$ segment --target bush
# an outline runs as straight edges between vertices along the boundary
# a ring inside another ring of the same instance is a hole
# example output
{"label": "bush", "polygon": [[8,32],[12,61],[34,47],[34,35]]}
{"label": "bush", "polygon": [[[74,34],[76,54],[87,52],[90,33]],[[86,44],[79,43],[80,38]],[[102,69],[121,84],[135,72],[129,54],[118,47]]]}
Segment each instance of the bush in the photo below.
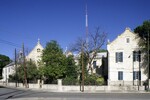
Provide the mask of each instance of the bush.
{"label": "bush", "polygon": [[105,81],[104,83],[104,78],[103,77],[99,77],[98,79],[97,77],[96,83],[97,81],[97,85],[104,85]]}
{"label": "bush", "polygon": [[104,78],[95,74],[91,75],[90,75],[85,78],[84,83],[86,85],[104,85]]}
{"label": "bush", "polygon": [[77,83],[77,79],[76,79],[72,77],[65,77],[67,78],[63,79],[62,84],[65,85],[76,85]]}

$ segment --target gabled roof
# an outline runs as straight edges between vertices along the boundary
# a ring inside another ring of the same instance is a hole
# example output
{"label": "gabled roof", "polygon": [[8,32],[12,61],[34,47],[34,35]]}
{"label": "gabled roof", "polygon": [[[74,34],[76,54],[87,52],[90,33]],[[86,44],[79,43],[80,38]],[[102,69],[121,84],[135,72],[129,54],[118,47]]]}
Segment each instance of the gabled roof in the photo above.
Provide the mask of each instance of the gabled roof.
{"label": "gabled roof", "polygon": [[124,32],[119,35],[117,35],[119,36],[112,41],[113,42],[108,42],[107,45],[109,45],[116,41],[116,40],[122,36],[127,33],[130,34],[128,33],[136,35],[138,34],[136,34],[132,31],[131,30],[129,27],[127,27]]}
{"label": "gabled roof", "polygon": [[10,63],[4,67],[4,68],[15,65],[15,62],[12,62]]}
{"label": "gabled roof", "polygon": [[40,42],[39,38],[37,44],[32,50],[31,50],[27,56],[28,57],[35,49],[40,48],[44,49]]}

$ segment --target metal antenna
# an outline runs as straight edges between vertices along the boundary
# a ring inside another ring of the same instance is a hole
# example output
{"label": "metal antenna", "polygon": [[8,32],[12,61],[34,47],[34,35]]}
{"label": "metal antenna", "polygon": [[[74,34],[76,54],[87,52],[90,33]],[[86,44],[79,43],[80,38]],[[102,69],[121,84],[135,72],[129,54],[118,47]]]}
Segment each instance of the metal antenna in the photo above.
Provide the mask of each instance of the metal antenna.
{"label": "metal antenna", "polygon": [[87,6],[87,0],[86,2],[86,12],[85,10],[86,14],[85,13],[86,20],[86,24],[85,22],[86,26],[86,43],[88,47],[88,19]]}

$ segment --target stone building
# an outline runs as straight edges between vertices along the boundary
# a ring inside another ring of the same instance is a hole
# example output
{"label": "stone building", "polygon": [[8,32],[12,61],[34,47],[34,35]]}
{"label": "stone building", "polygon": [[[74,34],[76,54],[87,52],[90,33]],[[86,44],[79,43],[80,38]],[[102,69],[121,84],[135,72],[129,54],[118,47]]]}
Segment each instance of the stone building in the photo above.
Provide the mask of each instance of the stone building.
{"label": "stone building", "polygon": [[114,41],[110,42],[107,44],[108,56],[108,85],[142,85],[143,83],[147,78],[145,74],[144,75],[144,70],[142,64],[142,58],[144,53],[142,53],[138,45],[139,38],[137,34],[133,33],[130,29],[131,28],[126,28],[124,32],[117,37]]}
{"label": "stone building", "polygon": [[41,59],[42,53],[44,48],[43,47],[40,43],[40,42],[39,38],[38,41],[36,45],[26,57],[26,58],[29,62],[31,59],[34,63],[35,62],[36,65],[38,65],[38,63]]}

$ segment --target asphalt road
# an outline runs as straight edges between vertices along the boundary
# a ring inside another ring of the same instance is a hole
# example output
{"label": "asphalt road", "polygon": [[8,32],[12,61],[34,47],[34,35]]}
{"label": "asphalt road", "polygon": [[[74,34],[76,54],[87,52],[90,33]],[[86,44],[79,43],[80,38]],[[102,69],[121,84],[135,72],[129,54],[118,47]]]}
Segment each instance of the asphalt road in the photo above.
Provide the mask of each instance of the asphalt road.
{"label": "asphalt road", "polygon": [[21,91],[21,89],[5,88],[0,88],[0,100],[150,100],[150,93],[71,93],[67,92],[69,93],[63,92],[64,93],[58,92],[47,92],[37,91],[37,90],[35,91],[27,89],[27,90],[22,89]]}

